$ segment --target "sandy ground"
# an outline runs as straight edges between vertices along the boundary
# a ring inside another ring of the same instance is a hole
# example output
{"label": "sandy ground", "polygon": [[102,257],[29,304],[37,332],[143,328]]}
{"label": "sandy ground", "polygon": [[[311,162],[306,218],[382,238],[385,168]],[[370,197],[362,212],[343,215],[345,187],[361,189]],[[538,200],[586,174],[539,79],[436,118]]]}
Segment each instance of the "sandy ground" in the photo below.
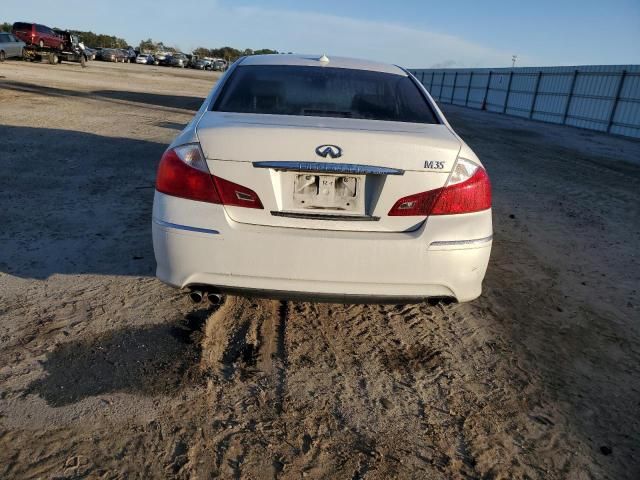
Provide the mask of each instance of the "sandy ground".
{"label": "sandy ground", "polygon": [[155,279],[149,226],[156,164],[165,146],[189,119],[215,80],[213,73],[92,62],[91,66],[0,63],[0,436],[0,478],[223,478],[640,479],[640,314],[638,248],[640,237],[640,142],[448,106],[449,120],[485,162],[494,184],[495,243],[483,296],[470,304],[353,306],[228,298],[222,308],[197,307]]}

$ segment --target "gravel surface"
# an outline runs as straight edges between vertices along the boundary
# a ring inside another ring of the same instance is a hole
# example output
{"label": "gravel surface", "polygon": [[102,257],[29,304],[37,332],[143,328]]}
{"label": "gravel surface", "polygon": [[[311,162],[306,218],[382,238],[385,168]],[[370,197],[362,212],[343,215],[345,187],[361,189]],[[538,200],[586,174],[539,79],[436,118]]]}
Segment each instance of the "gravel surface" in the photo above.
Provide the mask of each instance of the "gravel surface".
{"label": "gravel surface", "polygon": [[495,242],[482,298],[468,304],[348,305],[287,302],[229,297],[221,307],[193,307],[181,294],[155,280],[150,224],[155,168],[164,148],[189,120],[218,76],[209,72],[91,62],[89,67],[8,62],[0,65],[0,401],[0,478],[231,478],[628,479],[640,478],[640,314],[638,248],[640,241],[640,142],[447,105],[448,119],[486,164],[494,186]]}

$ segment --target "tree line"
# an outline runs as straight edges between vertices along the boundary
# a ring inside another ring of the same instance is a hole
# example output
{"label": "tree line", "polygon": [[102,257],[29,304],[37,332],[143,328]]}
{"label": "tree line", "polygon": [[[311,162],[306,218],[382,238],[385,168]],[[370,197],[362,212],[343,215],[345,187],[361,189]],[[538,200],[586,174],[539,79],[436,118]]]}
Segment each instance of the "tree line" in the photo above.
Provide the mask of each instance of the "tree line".
{"label": "tree line", "polygon": [[70,33],[77,35],[85,45],[92,47],[111,48],[127,48],[128,44],[126,40],[112,35],[101,34],[97,34],[91,31],[70,30]]}

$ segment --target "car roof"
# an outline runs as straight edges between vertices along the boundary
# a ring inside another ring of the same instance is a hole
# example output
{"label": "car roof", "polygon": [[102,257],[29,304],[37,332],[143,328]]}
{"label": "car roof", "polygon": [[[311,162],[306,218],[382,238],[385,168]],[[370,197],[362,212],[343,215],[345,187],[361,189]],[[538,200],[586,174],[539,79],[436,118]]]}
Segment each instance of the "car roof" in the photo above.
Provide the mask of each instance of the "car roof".
{"label": "car roof", "polygon": [[321,55],[276,54],[269,54],[267,55],[254,55],[245,57],[241,64],[242,66],[259,65],[274,65],[327,67],[351,69],[372,71],[407,76],[406,72],[397,66],[373,61],[344,57],[338,57],[328,56],[329,62],[320,61]]}

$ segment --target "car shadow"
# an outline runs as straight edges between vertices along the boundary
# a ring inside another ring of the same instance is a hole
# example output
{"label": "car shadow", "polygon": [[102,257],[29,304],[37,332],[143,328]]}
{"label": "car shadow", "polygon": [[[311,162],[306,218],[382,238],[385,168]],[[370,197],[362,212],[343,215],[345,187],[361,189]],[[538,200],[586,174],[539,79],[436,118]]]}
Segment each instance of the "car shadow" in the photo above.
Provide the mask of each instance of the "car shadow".
{"label": "car shadow", "polygon": [[26,392],[40,396],[51,406],[58,407],[75,403],[89,397],[119,392],[151,396],[173,394],[186,386],[200,383],[205,378],[200,366],[202,331],[207,319],[216,308],[198,308],[175,322],[153,325],[141,328],[125,328],[99,335],[95,337],[61,344],[42,363],[45,375],[29,385]]}
{"label": "car shadow", "polygon": [[169,108],[196,111],[201,105],[204,99],[203,97],[173,95],[126,91],[106,90],[85,91],[71,90],[52,87],[31,83],[6,80],[0,80],[0,89],[2,89],[40,95],[50,97],[71,97],[95,99],[118,103],[127,102],[132,102],[157,107]]}
{"label": "car shadow", "polygon": [[199,109],[204,99],[200,97],[168,95],[142,92],[135,92],[115,90],[99,90],[91,92],[91,94],[98,97],[123,101],[148,104],[170,108],[182,109],[195,111]]}
{"label": "car shadow", "polygon": [[0,174],[0,246],[0,271],[19,277],[43,279],[53,274],[109,274],[139,276],[153,276],[155,267],[150,230],[156,166],[167,145],[150,141],[108,137],[74,131],[1,125],[0,153],[2,167]]}

